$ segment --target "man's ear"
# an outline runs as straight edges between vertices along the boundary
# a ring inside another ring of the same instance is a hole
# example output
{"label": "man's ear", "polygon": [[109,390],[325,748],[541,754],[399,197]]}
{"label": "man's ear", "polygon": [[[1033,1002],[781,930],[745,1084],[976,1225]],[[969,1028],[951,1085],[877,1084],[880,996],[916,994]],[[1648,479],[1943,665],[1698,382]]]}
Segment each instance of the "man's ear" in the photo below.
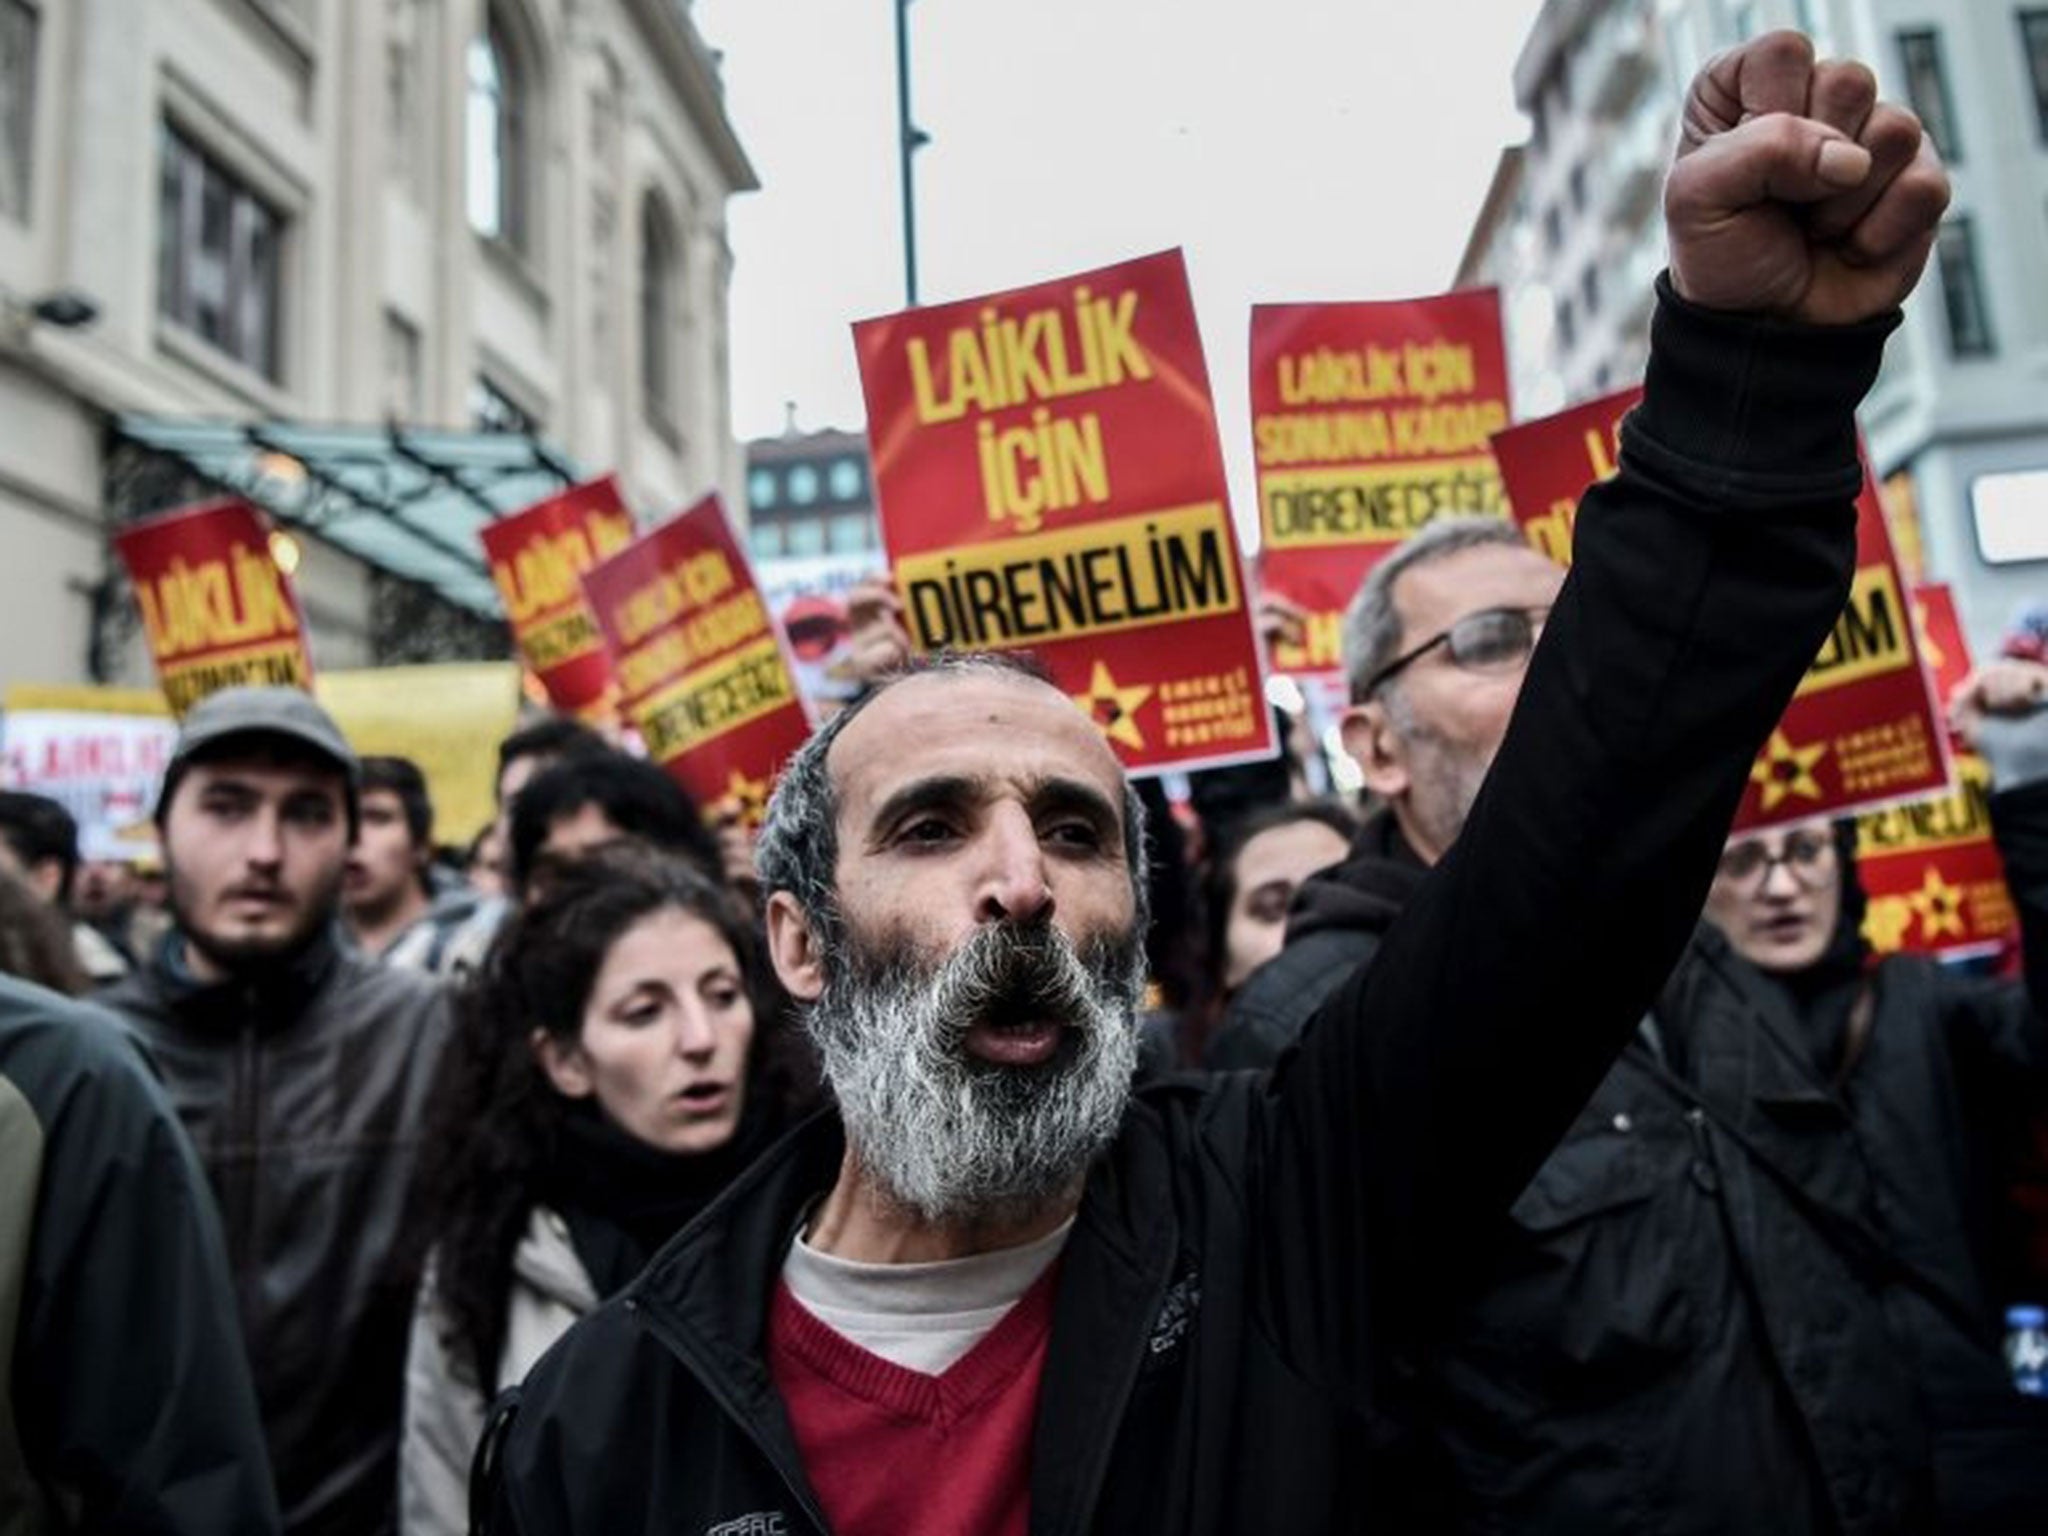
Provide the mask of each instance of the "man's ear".
{"label": "man's ear", "polygon": [[529,1046],[536,1060],[557,1091],[570,1099],[587,1098],[595,1091],[588,1062],[580,1046],[573,1042],[565,1043],[544,1029],[536,1028],[529,1034]]}
{"label": "man's ear", "polygon": [[788,891],[776,891],[769,898],[766,909],[767,939],[771,961],[784,988],[792,997],[805,1002],[814,1001],[821,995],[824,985],[822,956],[806,912]]}
{"label": "man's ear", "polygon": [[1391,801],[1406,793],[1413,784],[1404,743],[1395,729],[1385,703],[1376,698],[1346,710],[1340,721],[1340,737],[1346,752],[1359,767],[1366,787],[1381,799]]}

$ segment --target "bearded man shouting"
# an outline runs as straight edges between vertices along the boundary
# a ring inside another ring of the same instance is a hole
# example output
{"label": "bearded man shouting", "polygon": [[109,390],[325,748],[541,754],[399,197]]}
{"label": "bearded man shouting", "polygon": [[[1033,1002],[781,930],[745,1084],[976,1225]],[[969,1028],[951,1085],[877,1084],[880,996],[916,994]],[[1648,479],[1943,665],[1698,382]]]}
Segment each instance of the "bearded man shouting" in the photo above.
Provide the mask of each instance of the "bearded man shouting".
{"label": "bearded man shouting", "polygon": [[1089,721],[1059,691],[1007,661],[965,657],[909,674],[839,716],[792,760],[759,845],[773,961],[807,1012],[838,1106],[792,1134],[555,1351],[501,1410],[481,1453],[479,1514],[487,1531],[779,1536],[818,1533],[1318,1532],[1402,1524],[1366,1462],[1409,1357],[1454,1304],[1480,1245],[1627,1041],[1692,930],[1753,757],[1843,604],[1853,557],[1854,409],[1927,254],[1948,191],[1914,118],[1878,103],[1867,69],[1815,62],[1805,38],[1776,33],[1712,63],[1694,86],[1665,202],[1671,242],[1643,404],[1624,430],[1621,475],[1586,495],[1572,572],[1550,611],[1503,745],[1456,844],[1425,879],[1368,970],[1345,980],[1273,1073],[1130,1087],[1143,909],[1143,829],[1123,772]]}

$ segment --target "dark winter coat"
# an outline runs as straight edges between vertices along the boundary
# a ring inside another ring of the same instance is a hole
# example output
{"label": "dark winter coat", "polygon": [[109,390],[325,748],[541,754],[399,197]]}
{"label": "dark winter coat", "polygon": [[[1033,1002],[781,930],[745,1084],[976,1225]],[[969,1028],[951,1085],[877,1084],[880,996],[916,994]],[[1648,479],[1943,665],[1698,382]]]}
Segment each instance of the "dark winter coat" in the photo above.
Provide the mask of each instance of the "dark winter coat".
{"label": "dark winter coat", "polygon": [[[2048,1078],[2048,1028],[2020,985],[1984,981],[1915,957],[1889,960],[1873,974],[1870,1040],[1839,1091],[1834,1031],[1861,979],[1857,899],[1845,902],[1840,987],[1793,992],[1744,963],[1717,932],[1702,930],[1647,1020],[1511,1211],[1447,1342],[1413,1361],[1423,1387],[1411,1412],[1420,1442],[1400,1441],[1397,1454],[1431,1491],[1444,1526],[1472,1532],[2033,1530],[2048,1525],[2048,1412],[2011,1392],[1997,1358],[2001,1313],[1980,1261],[1991,1191],[1973,1124],[1999,1089],[2039,1097]],[[1385,822],[1368,826],[1349,862],[1303,885],[1284,951],[1247,983],[1222,1038],[1273,1045],[1305,1024],[1297,1000],[1311,979],[1285,970],[1300,942],[1349,943],[1359,964],[1393,921],[1383,893],[1407,871]],[[2048,933],[2048,784],[1994,796],[1993,819],[2029,936]],[[2048,997],[2048,944],[2029,950],[2034,997]]]}
{"label": "dark winter coat", "polygon": [[144,1536],[274,1536],[280,1528],[250,1374],[236,1322],[218,1222],[200,1168],[161,1089],[122,1030],[102,1012],[8,978],[0,978],[0,1528],[16,1536]]}
{"label": "dark winter coat", "polygon": [[[1140,1090],[1113,1145],[1091,1172],[1062,1268],[1030,1459],[1033,1532],[1319,1532],[1399,1524],[1355,1452],[1380,1422],[1391,1365],[1439,1323],[1445,1277],[1459,1275],[1609,1066],[1687,940],[1752,758],[1845,597],[1857,480],[1850,408],[1873,374],[1885,325],[1812,333],[1690,310],[1664,292],[1645,402],[1624,429],[1622,475],[1589,493],[1577,527],[1578,561],[1553,611],[1506,740],[1459,847],[1423,882],[1369,968],[1346,979],[1274,1074],[1156,1082]],[[570,1333],[507,1405],[481,1453],[488,1528],[495,1533],[825,1530],[765,1359],[767,1305],[800,1213],[837,1175],[842,1135],[829,1114],[795,1133],[659,1255],[637,1283]]]}
{"label": "dark winter coat", "polygon": [[183,972],[172,939],[155,963],[118,984],[101,999],[127,1018],[158,1065],[218,1201],[286,1527],[295,1536],[373,1536],[394,1527],[404,1361],[416,1270],[399,1262],[424,1112],[447,1031],[446,1000],[437,982],[365,960],[323,934],[289,963],[257,978],[202,985]]}

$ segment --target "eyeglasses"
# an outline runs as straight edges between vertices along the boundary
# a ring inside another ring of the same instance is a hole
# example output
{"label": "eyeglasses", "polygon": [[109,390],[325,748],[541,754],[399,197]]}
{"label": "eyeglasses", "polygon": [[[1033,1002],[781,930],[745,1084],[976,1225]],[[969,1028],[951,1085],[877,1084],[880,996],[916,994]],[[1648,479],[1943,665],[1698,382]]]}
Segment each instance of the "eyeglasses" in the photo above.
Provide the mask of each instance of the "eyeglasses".
{"label": "eyeglasses", "polygon": [[1810,890],[1818,888],[1834,852],[1832,837],[1810,832],[1796,832],[1787,836],[1781,850],[1773,854],[1760,837],[1730,845],[1723,853],[1717,869],[1720,877],[1736,884],[1760,887],[1768,882],[1771,871],[1781,865],[1787,868],[1800,885]]}
{"label": "eyeglasses", "polygon": [[1462,670],[1484,673],[1501,673],[1526,664],[1550,611],[1548,607],[1486,609],[1464,616],[1444,630],[1387,663],[1372,675],[1358,695],[1360,701],[1370,697],[1385,683],[1438,646],[1443,646],[1451,663]]}

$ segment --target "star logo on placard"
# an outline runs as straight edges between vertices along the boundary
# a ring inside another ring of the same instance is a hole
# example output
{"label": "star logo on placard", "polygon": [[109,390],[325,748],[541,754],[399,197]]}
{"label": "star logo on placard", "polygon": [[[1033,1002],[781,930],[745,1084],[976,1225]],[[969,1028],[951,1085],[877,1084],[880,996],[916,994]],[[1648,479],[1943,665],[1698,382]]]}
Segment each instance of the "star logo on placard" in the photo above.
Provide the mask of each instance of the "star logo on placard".
{"label": "star logo on placard", "polygon": [[764,819],[771,788],[770,782],[765,778],[757,780],[747,777],[742,770],[735,768],[730,774],[725,796],[726,800],[735,806],[742,821],[749,826],[756,826]]}
{"label": "star logo on placard", "polygon": [[1071,696],[1109,740],[1140,751],[1145,747],[1145,741],[1136,724],[1136,713],[1152,695],[1154,689],[1146,684],[1120,688],[1105,662],[1094,662],[1088,692]]}
{"label": "star logo on placard", "polygon": [[1761,811],[1769,813],[1785,800],[1796,796],[1816,800],[1822,799],[1822,790],[1812,770],[1827,751],[1825,742],[1808,747],[1794,747],[1781,728],[1774,731],[1764,751],[1753,765],[1749,779],[1762,790]]}
{"label": "star logo on placard", "polygon": [[1929,940],[1947,933],[1959,939],[1964,937],[1963,906],[1964,890],[1944,881],[1938,869],[1930,866],[1926,871],[1922,887],[1908,898],[1919,919],[1922,933]]}

